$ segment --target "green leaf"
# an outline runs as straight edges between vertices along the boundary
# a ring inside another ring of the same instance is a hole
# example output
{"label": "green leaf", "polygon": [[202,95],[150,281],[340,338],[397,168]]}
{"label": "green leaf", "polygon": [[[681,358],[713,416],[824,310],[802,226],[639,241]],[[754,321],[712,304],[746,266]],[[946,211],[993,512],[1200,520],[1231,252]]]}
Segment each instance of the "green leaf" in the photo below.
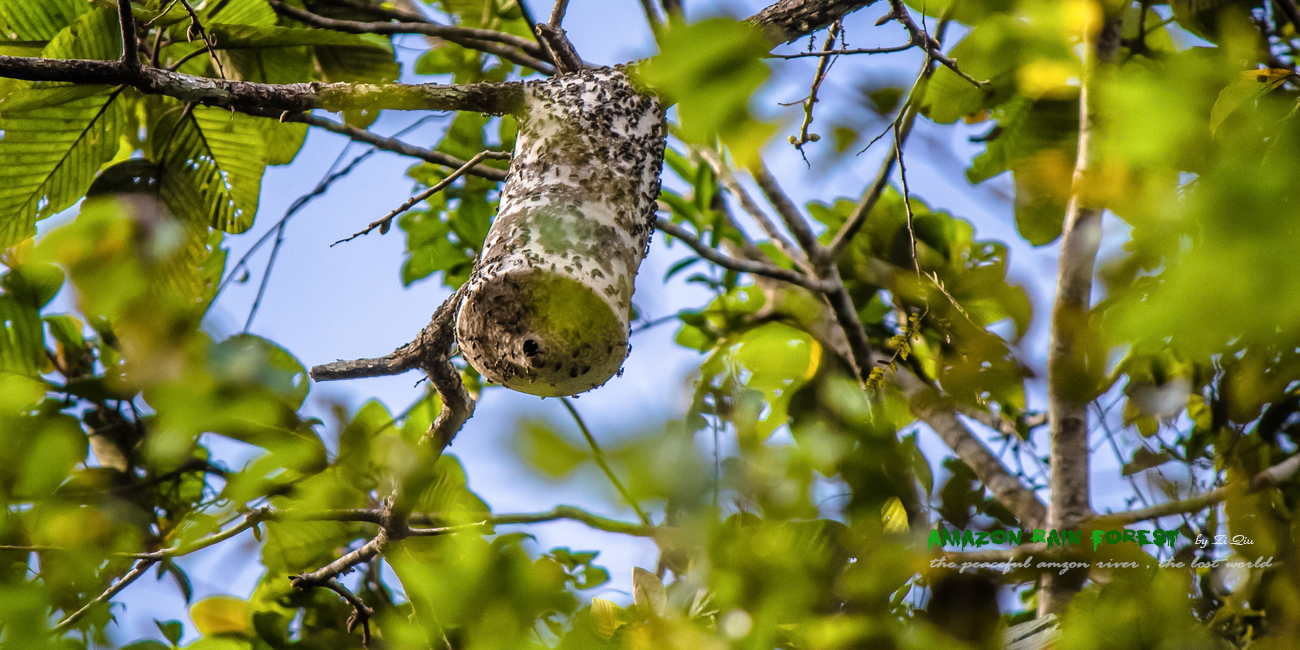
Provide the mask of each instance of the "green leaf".
{"label": "green leaf", "polygon": [[1210,124],[1211,135],[1216,134],[1219,127],[1228,117],[1247,104],[1252,104],[1260,98],[1283,85],[1287,80],[1297,76],[1292,71],[1285,69],[1271,69],[1243,71],[1239,77],[1221,91],[1211,111]]}
{"label": "green leaf", "polygon": [[215,24],[244,25],[258,27],[274,27],[277,22],[277,16],[272,7],[263,0],[226,0],[222,2],[206,2],[199,14],[204,25]]}
{"label": "green leaf", "polygon": [[976,158],[967,172],[967,178],[973,183],[978,183],[1008,170],[1012,171],[1015,184],[1015,209],[1017,229],[1032,245],[1045,245],[1059,236],[1072,182],[1077,146],[1078,103],[1072,100],[1033,100],[1017,98],[999,109],[998,125],[988,138],[986,152]]}
{"label": "green leaf", "polygon": [[154,620],[155,624],[167,640],[174,645],[178,644],[183,635],[184,628],[182,622],[177,620],[162,621]]}
{"label": "green leaf", "polygon": [[[93,87],[71,90],[65,87],[20,82],[6,101],[8,110],[0,111],[0,218],[0,247],[6,247],[34,235],[36,221],[68,208],[83,195],[102,164],[116,156],[126,121],[119,91]],[[48,44],[41,55],[47,58],[108,60],[117,57],[120,46],[115,13],[106,8],[82,14]]]}
{"label": "green leaf", "polygon": [[48,304],[60,290],[65,280],[65,275],[61,269],[51,264],[30,263],[12,268],[9,272],[0,276],[0,286],[9,295],[23,303],[38,310]]}
{"label": "green leaf", "polygon": [[122,647],[121,650],[170,650],[171,646],[165,644],[155,640],[148,639],[134,642]]}
{"label": "green leaf", "polygon": [[191,223],[210,226],[227,232],[240,233],[251,227],[258,205],[262,178],[267,158],[262,119],[218,108],[196,107],[187,112],[182,110],[178,124],[174,116],[159,131],[163,149],[155,154],[163,169],[160,195],[177,217]]}
{"label": "green leaf", "polygon": [[1122,476],[1130,476],[1173,460],[1172,454],[1165,452],[1154,452],[1144,447],[1139,447],[1136,451],[1131,461],[1123,466],[1122,471]]}
{"label": "green leaf", "polygon": [[539,422],[529,422],[522,427],[517,444],[521,456],[545,475],[556,479],[566,477],[590,456],[587,451],[572,444],[562,436],[549,427]]}
{"label": "green leaf", "polygon": [[242,599],[226,596],[213,596],[196,602],[190,609],[190,616],[197,630],[204,636],[218,634],[248,634],[252,632],[249,622],[248,602]]}
{"label": "green leaf", "polygon": [[81,0],[0,0],[0,19],[7,26],[7,30],[18,40],[33,41],[48,41],[70,24],[79,16],[92,8],[89,4]]}
{"label": "green leaf", "polygon": [[215,376],[221,380],[233,383],[255,383],[268,388],[282,399],[288,407],[294,410],[300,409],[311,387],[306,368],[285,349],[266,339],[252,334],[238,334],[213,347],[211,355]]}
{"label": "green leaf", "polygon": [[728,145],[739,166],[744,167],[755,161],[758,150],[775,130],[775,126],[757,121],[749,111],[749,99],[767,79],[770,73],[763,60],[771,45],[759,30],[748,24],[724,18],[713,18],[693,24],[673,28],[659,40],[661,53],[636,69],[636,74],[658,92],[677,103],[682,138],[700,144],[711,144],[715,136]]}
{"label": "green leaf", "polygon": [[42,325],[38,310],[11,295],[0,295],[0,373],[12,373],[32,376],[36,376],[46,364]]}

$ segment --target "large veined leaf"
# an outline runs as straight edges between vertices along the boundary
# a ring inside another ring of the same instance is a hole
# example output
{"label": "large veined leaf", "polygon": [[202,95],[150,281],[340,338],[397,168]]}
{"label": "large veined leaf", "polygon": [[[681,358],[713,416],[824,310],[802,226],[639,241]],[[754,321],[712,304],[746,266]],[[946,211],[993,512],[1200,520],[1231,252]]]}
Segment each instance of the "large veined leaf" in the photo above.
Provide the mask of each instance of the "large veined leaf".
{"label": "large veined leaf", "polygon": [[15,40],[34,41],[48,41],[74,21],[79,16],[91,8],[89,4],[83,0],[0,0],[0,19],[4,22],[6,29],[6,36]]}
{"label": "large veined leaf", "polygon": [[162,148],[153,158],[161,162],[161,196],[176,216],[195,224],[204,224],[228,232],[243,232],[252,225],[259,199],[261,178],[266,165],[264,131],[258,118],[217,108],[195,107],[188,111],[180,111],[179,122],[170,126],[170,134],[163,138]]}
{"label": "large veined leaf", "polygon": [[68,208],[83,195],[101,166],[116,155],[125,122],[125,113],[117,92],[102,92],[95,95],[45,108],[0,113],[0,129],[5,133],[0,142],[0,247],[6,247],[34,235],[36,221]]}
{"label": "large veined leaf", "polygon": [[[63,85],[23,83],[14,87],[0,107],[0,217],[0,246],[8,246],[35,234],[35,222],[71,206],[84,194],[100,167],[117,153],[126,118],[118,92],[102,87],[72,88]],[[119,47],[115,14],[103,8],[82,15],[50,41],[42,53],[46,58],[81,58],[105,60],[114,58]]]}
{"label": "large veined leaf", "polygon": [[262,27],[271,27],[276,24],[277,18],[273,9],[263,0],[227,0],[223,2],[208,2],[201,14],[204,25],[219,23],[247,25]]}

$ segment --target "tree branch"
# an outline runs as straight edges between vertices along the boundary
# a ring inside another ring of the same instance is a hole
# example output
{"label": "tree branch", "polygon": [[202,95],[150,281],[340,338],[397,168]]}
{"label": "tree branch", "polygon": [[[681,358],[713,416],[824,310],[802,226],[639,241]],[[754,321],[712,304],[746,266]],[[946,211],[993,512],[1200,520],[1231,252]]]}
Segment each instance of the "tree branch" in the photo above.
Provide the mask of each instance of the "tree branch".
{"label": "tree branch", "polygon": [[434,110],[464,110],[496,115],[514,112],[523,104],[523,88],[520,82],[466,84],[462,85],[325,83],[267,84],[200,77],[156,68],[143,68],[137,71],[128,70],[121,62],[75,59],[52,59],[0,55],[0,77],[24,80],[131,86],[145,93],[172,97],[183,102],[214,106],[296,112],[322,109],[334,112],[351,109]]}
{"label": "tree branch", "polygon": [[723,254],[703,242],[680,227],[662,218],[656,218],[657,229],[684,242],[703,258],[725,268],[744,273],[749,273],[787,282],[815,291],[825,291],[827,287],[816,280],[796,272],[770,264],[734,258]]}
{"label": "tree branch", "polygon": [[[313,115],[309,113],[291,113],[280,117],[287,122],[303,123],[345,136],[354,141],[369,144],[379,149],[423,160],[435,164],[456,169],[464,166],[467,162],[445,153],[414,146],[395,138],[382,136],[367,130]],[[508,171],[480,164],[476,164],[468,170],[468,174],[496,181],[505,181]],[[269,116],[266,111],[244,111],[254,115]],[[492,152],[492,156],[499,154],[509,156],[504,152]]]}
{"label": "tree branch", "polygon": [[1252,493],[1280,485],[1300,472],[1300,454],[1289,458],[1257,474],[1246,484],[1235,484],[1225,485],[1200,495],[1191,496],[1186,499],[1166,502],[1149,507],[1131,511],[1095,515],[1087,521],[1094,525],[1123,526],[1170,516],[1197,512],[1227,499],[1236,490]]}
{"label": "tree branch", "polygon": [[[1100,28],[1095,41],[1086,38],[1085,71],[1081,86],[1078,149],[1073,181],[1074,185],[1064,220],[1055,299],[1051,313],[1047,367],[1049,433],[1050,437],[1050,496],[1047,527],[1061,529],[1073,528],[1091,515],[1089,491],[1088,403],[1091,397],[1087,379],[1084,338],[1087,332],[1093,271],[1101,237],[1102,206],[1085,194],[1099,163],[1093,128],[1098,114],[1093,89],[1102,66],[1113,60],[1119,48],[1120,20],[1108,19]],[[1081,586],[1087,572],[1075,572],[1060,576],[1046,574],[1040,589],[1039,614],[1062,613]]]}
{"label": "tree branch", "polygon": [[643,524],[648,526],[652,524],[650,517],[644,512],[630,492],[609,466],[603,452],[581,416],[567,397],[562,397],[561,402],[572,416],[591,448],[595,462],[606,475],[624,499],[634,510]]}
{"label": "tree branch", "polygon": [[801,249],[788,240],[775,224],[740,184],[717,152],[707,148],[699,148],[700,158],[711,167],[722,186],[740,202],[742,208],[750,215],[776,247],[799,267],[810,273],[814,271]]}
{"label": "tree branch", "polygon": [[313,27],[355,34],[418,34],[439,38],[467,48],[481,51],[546,74],[552,74],[556,71],[547,61],[548,55],[539,45],[521,37],[491,30],[446,26],[424,20],[409,22],[368,22],[334,19],[284,4],[278,0],[266,0],[277,13]]}
{"label": "tree branch", "polygon": [[118,11],[123,49],[120,61],[121,65],[129,69],[139,68],[139,45],[136,24],[132,13],[130,0],[118,0]]}
{"label": "tree branch", "polygon": [[901,369],[893,375],[895,381],[908,401],[913,413],[928,424],[965,464],[971,468],[984,486],[1026,526],[1032,528],[1041,527],[1047,519],[1047,509],[1034,493],[1024,487],[1020,480],[1009,473],[983,442],[958,419],[955,411],[937,390],[906,369]]}
{"label": "tree branch", "polygon": [[157,561],[153,560],[140,560],[134,565],[133,569],[108,588],[102,594],[80,609],[71,614],[54,626],[53,631],[58,636],[67,631],[90,612],[93,608],[108,601],[114,596],[144,574]]}
{"label": "tree branch", "polygon": [[828,26],[848,14],[875,3],[877,0],[780,0],[748,18],[748,22],[762,29],[765,36],[774,43],[785,43]]}
{"label": "tree branch", "polygon": [[482,151],[433,186],[415,195],[384,217],[371,223],[367,227],[347,238],[334,242],[330,247],[364,236],[378,228],[381,234],[386,234],[391,226],[392,219],[409,210],[419,202],[427,199],[448,186],[486,158],[508,159],[511,155],[502,152]]}
{"label": "tree branch", "polygon": [[430,323],[414,341],[381,358],[334,362],[313,367],[309,373],[315,382],[399,374],[417,368],[423,369],[439,396],[442,404],[440,413],[421,442],[430,442],[433,447],[432,461],[437,458],[473,413],[474,401],[464,386],[458,371],[450,361],[451,348],[455,338],[454,320],[463,296],[463,286],[435,311]]}

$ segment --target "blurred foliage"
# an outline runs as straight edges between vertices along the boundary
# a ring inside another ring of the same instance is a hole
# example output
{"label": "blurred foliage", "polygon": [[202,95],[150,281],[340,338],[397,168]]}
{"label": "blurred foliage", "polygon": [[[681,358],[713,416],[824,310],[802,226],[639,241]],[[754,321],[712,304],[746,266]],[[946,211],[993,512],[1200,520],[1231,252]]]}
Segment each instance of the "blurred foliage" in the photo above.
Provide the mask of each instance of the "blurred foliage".
{"label": "blurred foliage", "polygon": [[[972,222],[888,187],[836,264],[872,346],[894,356],[866,388],[820,295],[717,268],[685,252],[666,274],[707,289],[709,300],[677,314],[676,344],[702,355],[684,414],[665,424],[630,423],[598,453],[563,424],[521,421],[511,450],[531,470],[555,482],[588,480],[599,468],[626,484],[604,492],[613,511],[630,498],[654,513],[653,526],[588,518],[593,526],[653,536],[660,566],[633,569],[631,594],[617,594],[595,548],[542,548],[530,534],[498,524],[454,455],[426,463],[418,443],[442,407],[433,392],[398,413],[374,400],[354,409],[310,400],[307,368],[286,348],[250,333],[221,338],[202,325],[229,276],[225,240],[254,226],[266,167],[294,161],[307,127],[143,94],[129,88],[0,80],[0,646],[7,648],[345,649],[363,645],[352,606],[328,589],[296,589],[290,579],[326,565],[376,537],[374,514],[399,487],[405,509],[448,531],[397,540],[341,581],[371,609],[372,648],[997,648],[999,631],[1034,616],[1034,573],[958,573],[933,567],[922,544],[931,526],[990,531],[1023,526],[961,460],[925,457],[914,407],[885,377],[906,369],[931,384],[1021,466],[1007,466],[1032,488],[1042,487],[1044,452],[1027,392],[1036,358],[1022,347],[1037,307],[1008,274],[1009,245],[979,237]],[[1294,456],[1300,443],[1300,277],[1290,256],[1300,247],[1297,30],[1270,1],[908,1],[913,10],[962,23],[948,53],[981,87],[939,66],[918,109],[931,124],[982,124],[966,180],[1010,187],[1017,232],[1035,247],[1056,242],[1071,195],[1108,205],[1107,242],[1076,391],[1100,413],[1126,478],[1162,501],[1242,481]],[[1159,569],[1099,570],[1062,619],[1060,648],[1293,647],[1300,636],[1300,483],[1292,478],[1256,493],[1233,489],[1222,506],[1191,513],[1175,524],[1186,539],[1239,534],[1253,543],[1208,548],[1182,543]],[[677,106],[662,202],[665,216],[724,253],[797,268],[772,242],[750,239],[701,150],[748,168],[775,130],[758,105],[768,94],[770,44],[744,22],[718,18],[663,29],[658,55],[634,67],[635,77]],[[141,0],[131,4],[157,62],[191,75],[268,83],[421,81],[490,84],[534,74],[494,55],[435,38],[404,71],[392,38],[304,27],[260,0],[191,2],[211,41],[210,53],[178,2]],[[497,208],[500,184],[467,176],[402,216],[404,285],[437,275],[450,288],[466,282]],[[110,60],[121,51],[115,4],[106,0],[0,0],[0,54]],[[189,605],[189,621],[157,621],[144,639],[123,638],[123,606],[94,601],[144,553],[157,553],[148,573]],[[263,572],[253,592],[200,598],[180,556],[218,542],[238,527]],[[1082,41],[1104,16],[1121,21],[1119,57],[1095,78],[1097,172],[1076,180]],[[464,113],[448,117],[431,148],[461,158],[514,147],[516,121]],[[428,0],[429,15],[452,24],[532,37],[517,0]],[[332,19],[374,21],[415,4],[286,0]],[[826,244],[855,211],[856,195],[801,206]],[[869,83],[856,107],[878,121],[906,104],[902,89]],[[421,162],[407,172],[416,187],[435,186],[450,170]],[[858,135],[841,125],[823,146],[846,152]],[[341,116],[352,126],[374,125],[378,112],[358,109]],[[73,209],[77,215],[37,234],[37,222]],[[1210,563],[1229,554],[1257,565],[1241,570]],[[215,451],[234,447],[249,459],[231,467]],[[466,369],[472,392],[488,389]],[[1155,560],[1141,551],[1117,559]]]}

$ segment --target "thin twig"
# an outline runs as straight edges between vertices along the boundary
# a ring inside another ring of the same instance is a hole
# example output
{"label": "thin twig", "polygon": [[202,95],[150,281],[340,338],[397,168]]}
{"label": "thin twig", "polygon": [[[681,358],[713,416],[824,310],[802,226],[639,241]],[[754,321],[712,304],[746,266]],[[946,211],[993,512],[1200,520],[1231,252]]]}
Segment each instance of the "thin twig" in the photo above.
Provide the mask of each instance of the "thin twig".
{"label": "thin twig", "polygon": [[365,604],[363,600],[345,587],[336,579],[331,578],[320,585],[336,593],[354,609],[353,613],[349,618],[346,624],[346,630],[350,633],[354,631],[359,624],[362,629],[362,648],[370,648],[371,634],[369,622],[374,613],[372,609]]}
{"label": "thin twig", "polygon": [[815,57],[834,57],[844,55],[897,53],[917,47],[911,43],[899,46],[872,48],[826,49],[819,51],[802,52],[791,54],[769,54],[769,58],[792,59]]}
{"label": "thin twig", "polygon": [[987,80],[977,80],[961,70],[955,61],[943,54],[941,44],[913,21],[907,8],[901,0],[890,0],[891,12],[880,19],[878,23],[893,20],[899,22],[908,32],[912,40],[912,44],[923,47],[929,56],[949,69],[963,79],[981,89],[988,89],[992,84]]}
{"label": "thin twig", "polygon": [[122,55],[120,60],[123,66],[132,69],[140,68],[139,56],[139,44],[136,25],[132,12],[130,0],[118,0],[118,11],[123,48]]}
{"label": "thin twig", "polygon": [[657,218],[656,223],[657,229],[684,242],[703,258],[720,266],[739,272],[762,276],[795,284],[813,291],[823,291],[826,287],[816,280],[796,272],[770,264],[730,257],[705,244],[682,228],[662,218]]}
{"label": "thin twig", "polygon": [[[283,115],[283,121],[303,123],[345,136],[355,141],[371,145],[379,149],[424,160],[431,163],[454,169],[465,165],[466,161],[444,153],[414,146],[396,139],[413,127],[409,127],[392,137],[381,136],[367,130],[306,113]],[[504,181],[507,175],[507,171],[479,164],[473,167],[466,173],[496,181]],[[493,158],[508,159],[510,154],[503,152],[494,152]],[[423,119],[417,124],[423,123]]]}
{"label": "thin twig", "polygon": [[[811,166],[802,147],[807,143],[818,141],[820,136],[809,133],[809,129],[814,119],[813,109],[818,100],[818,93],[823,82],[835,60],[833,57],[823,57],[818,60],[817,68],[810,88],[809,95],[803,103],[804,109],[804,116],[801,123],[798,137],[791,136],[790,141],[793,146],[798,149],[806,164]],[[831,25],[822,49],[824,53],[832,50],[841,32],[841,24],[837,21]]]}
{"label": "thin twig", "polygon": [[191,24],[187,31],[187,36],[192,39],[196,35],[202,40],[208,53],[216,68],[221,79],[226,79],[223,66],[215,50],[216,44],[215,40],[208,34],[195,11],[190,5],[188,0],[179,0],[181,4],[187,11],[191,19]]}
{"label": "thin twig", "polygon": [[418,203],[441,191],[463,175],[485,158],[508,159],[511,155],[502,152],[482,151],[476,155],[470,160],[433,186],[412,197],[397,208],[382,218],[369,224],[366,228],[344,239],[334,242],[331,247],[347,242],[368,234],[378,228],[381,234],[386,234],[390,228],[392,220],[399,215],[409,210]]}
{"label": "thin twig", "polygon": [[[271,235],[278,232],[279,228],[315,198],[324,194],[335,181],[346,176],[374,153],[373,149],[356,157],[343,169],[337,172],[333,170],[346,155],[349,148],[345,147],[331,168],[312,190],[296,199],[274,228],[269,229],[232,267],[230,271],[219,285],[212,299],[213,303],[233,280],[241,269],[247,270],[247,264],[252,255],[265,243],[271,240]],[[281,245],[278,237],[276,246]],[[267,273],[272,269],[268,266]]]}
{"label": "thin twig", "polygon": [[636,500],[609,466],[602,449],[600,447],[584,421],[572,403],[566,396],[560,400],[574,419],[592,450],[595,461],[624,499],[633,509],[644,524],[648,526],[653,524],[650,518],[640,507]]}
{"label": "thin twig", "polygon": [[274,244],[268,259],[267,264],[254,301],[249,311],[243,331],[246,335],[250,331],[252,323],[261,305],[266,292],[273,269],[284,241],[284,234],[288,219],[281,219],[275,230],[276,235]]}
{"label": "thin twig", "polygon": [[[888,186],[888,182],[897,159],[897,152],[891,152],[883,161],[875,179],[846,221],[827,246],[827,255],[832,259],[838,259],[861,228]],[[896,148],[904,143],[911,131],[928,85],[928,81],[934,71],[930,55],[928,55],[911,89],[903,109],[889,128],[897,128],[895,141]],[[941,40],[948,24],[947,18],[941,18],[935,35]]]}
{"label": "thin twig", "polygon": [[84,617],[95,607],[108,601],[114,596],[144,574],[157,561],[153,560],[139,560],[133,569],[108,588],[102,594],[80,609],[71,614],[54,626],[52,631],[57,635],[64,633]]}
{"label": "thin twig", "polygon": [[549,23],[550,26],[554,28],[560,28],[566,13],[569,2],[569,0],[557,0],[553,8]]}
{"label": "thin twig", "polygon": [[807,273],[813,273],[813,268],[802,250],[789,241],[769,217],[740,184],[735,176],[716,151],[701,147],[698,151],[700,158],[712,168],[717,179],[728,192],[740,202],[741,206],[754,220],[767,236],[773,245]]}
{"label": "thin twig", "polygon": [[519,36],[490,30],[446,26],[423,20],[416,22],[363,22],[330,18],[288,5],[278,0],[266,0],[276,12],[313,27],[357,34],[418,34],[443,39],[461,46],[491,54],[508,61],[550,75],[556,70],[544,60],[547,56],[541,47]]}

